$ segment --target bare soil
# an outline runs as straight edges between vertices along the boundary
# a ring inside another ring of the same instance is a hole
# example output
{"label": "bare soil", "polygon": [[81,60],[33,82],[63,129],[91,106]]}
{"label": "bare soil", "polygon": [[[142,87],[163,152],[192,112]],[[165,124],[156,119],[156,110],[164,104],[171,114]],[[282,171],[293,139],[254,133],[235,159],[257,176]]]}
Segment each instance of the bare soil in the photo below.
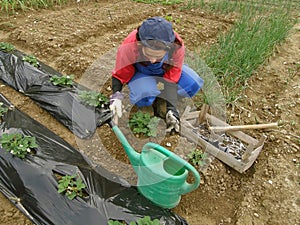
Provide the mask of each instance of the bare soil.
{"label": "bare soil", "polygon": [[[272,130],[255,130],[244,132],[257,139],[264,133],[267,137],[262,151],[251,168],[241,174],[217,159],[213,160],[206,171],[201,173],[201,184],[198,189],[183,196],[179,205],[173,211],[186,219],[190,225],[263,225],[300,225],[300,177],[299,128],[300,106],[300,24],[297,24],[291,32],[285,43],[277,47],[275,52],[248,82],[248,87],[234,106],[227,109],[227,117],[232,125],[264,123],[284,121],[284,125]],[[104,1],[100,1],[84,3],[80,2],[48,10],[30,11],[9,16],[0,14],[0,41],[10,43],[23,52],[34,55],[41,61],[64,74],[75,74],[77,82],[99,91],[109,94],[109,74],[114,62],[115,49],[131,30],[135,28],[146,18],[152,16],[173,16],[175,30],[182,36],[188,49],[192,51],[195,47],[208,46],[215,42],[219,34],[228,30],[236,19],[234,15],[223,16],[206,12],[200,9],[194,10],[181,10],[180,5],[174,6],[151,5],[131,2],[127,0],[121,1]],[[125,153],[107,125],[99,127],[94,137],[89,140],[80,140],[45,111],[27,97],[1,83],[0,92],[18,108],[32,117],[90,157],[93,161],[122,176],[133,184],[136,178]],[[30,221],[1,194],[0,199],[0,225],[32,225]],[[180,156],[185,157],[186,152],[192,151],[196,146],[178,135],[169,137],[162,129],[159,137],[151,140],[165,146],[166,141],[171,143],[171,149],[177,149]],[[140,149],[149,140],[135,137],[124,125],[122,129],[136,149]]]}

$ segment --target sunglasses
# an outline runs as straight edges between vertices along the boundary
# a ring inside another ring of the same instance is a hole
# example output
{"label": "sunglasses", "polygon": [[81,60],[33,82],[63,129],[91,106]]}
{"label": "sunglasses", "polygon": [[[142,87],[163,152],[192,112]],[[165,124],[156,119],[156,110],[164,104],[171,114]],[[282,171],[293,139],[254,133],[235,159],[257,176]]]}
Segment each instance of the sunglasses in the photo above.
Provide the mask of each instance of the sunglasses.
{"label": "sunglasses", "polygon": [[162,50],[169,51],[170,49],[170,47],[172,43],[169,43],[158,40],[145,40],[141,41],[142,45],[149,48],[156,50]]}

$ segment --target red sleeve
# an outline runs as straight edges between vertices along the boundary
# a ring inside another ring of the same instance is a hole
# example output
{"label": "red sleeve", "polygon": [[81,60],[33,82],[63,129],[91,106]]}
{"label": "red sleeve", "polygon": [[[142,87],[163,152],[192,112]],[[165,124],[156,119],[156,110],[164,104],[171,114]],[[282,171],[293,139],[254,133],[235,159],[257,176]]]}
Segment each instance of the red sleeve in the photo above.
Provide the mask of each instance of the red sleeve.
{"label": "red sleeve", "polygon": [[171,63],[173,67],[164,74],[164,78],[169,81],[177,83],[179,80],[181,76],[182,68],[184,60],[185,53],[185,49],[184,44],[182,40],[176,32],[175,33],[176,38],[180,41],[181,45],[182,46],[176,45],[178,46],[174,46],[177,48],[173,54]]}
{"label": "red sleeve", "polygon": [[126,83],[131,79],[135,72],[135,68],[133,64],[137,62],[136,61],[138,53],[138,49],[136,37],[137,30],[134,30],[126,37],[118,49],[116,57],[116,62],[115,67],[112,72],[112,76],[118,79],[123,83]]}

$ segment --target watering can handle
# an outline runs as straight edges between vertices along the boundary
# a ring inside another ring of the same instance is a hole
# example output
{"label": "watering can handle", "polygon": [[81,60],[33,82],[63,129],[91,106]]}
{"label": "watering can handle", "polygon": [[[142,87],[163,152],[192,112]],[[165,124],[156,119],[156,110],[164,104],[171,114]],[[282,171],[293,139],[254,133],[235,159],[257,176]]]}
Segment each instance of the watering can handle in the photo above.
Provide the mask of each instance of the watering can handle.
{"label": "watering can handle", "polygon": [[200,185],[200,176],[197,170],[189,163],[174,153],[156,143],[148,142],[148,144],[147,142],[143,148],[143,151],[147,151],[148,150],[153,149],[161,153],[170,158],[175,160],[181,164],[182,166],[183,167],[192,173],[194,178],[194,182],[191,184],[187,182],[182,186],[182,193],[180,194],[185,194],[194,190]]}

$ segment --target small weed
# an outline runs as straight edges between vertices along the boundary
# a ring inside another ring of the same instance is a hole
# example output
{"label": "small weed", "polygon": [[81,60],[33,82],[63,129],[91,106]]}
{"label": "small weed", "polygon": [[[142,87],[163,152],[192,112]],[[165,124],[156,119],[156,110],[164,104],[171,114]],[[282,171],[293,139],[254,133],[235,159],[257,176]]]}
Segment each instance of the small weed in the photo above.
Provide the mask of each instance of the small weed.
{"label": "small weed", "polygon": [[0,138],[0,142],[2,146],[6,151],[11,153],[14,156],[16,156],[22,159],[24,159],[27,154],[32,152],[32,149],[38,147],[38,145],[36,143],[35,137],[28,136],[24,136],[21,134],[17,133],[14,133],[10,134],[3,134]]}
{"label": "small weed", "polygon": [[11,44],[3,42],[0,42],[0,50],[6,52],[11,52],[15,50],[15,47]]}
{"label": "small weed", "polygon": [[182,21],[178,18],[176,19],[175,20],[175,24],[178,24]]}
{"label": "small weed", "polygon": [[174,20],[173,19],[172,15],[166,15],[165,18],[167,20],[170,22]]}
{"label": "small weed", "polygon": [[95,91],[81,91],[79,94],[79,96],[80,100],[88,105],[100,108],[104,108],[109,102],[109,99],[105,96],[102,94]]}
{"label": "small weed", "polygon": [[203,160],[207,157],[207,154],[202,152],[203,151],[197,148],[196,149],[189,153],[187,156],[190,162],[195,166],[203,166],[204,164]]}
{"label": "small weed", "polygon": [[22,60],[29,63],[35,67],[38,67],[39,66],[39,62],[38,62],[36,57],[32,55],[25,55],[27,56],[23,56]]}
{"label": "small weed", "polygon": [[51,77],[50,80],[55,86],[62,85],[60,86],[65,86],[69,87],[73,85],[73,81],[75,77],[74,75],[61,76],[55,75]]}
{"label": "small weed", "polygon": [[4,107],[4,103],[2,102],[0,102],[0,117],[2,117],[8,110],[8,109],[5,105]]}
{"label": "small weed", "polygon": [[170,22],[174,22],[175,24],[179,24],[181,20],[179,18],[175,19],[174,19],[172,15],[166,15],[164,18]]}
{"label": "small weed", "polygon": [[160,119],[157,117],[151,117],[149,113],[144,113],[140,111],[136,112],[136,114],[135,112],[129,120],[129,126],[132,130],[134,134],[143,134],[149,137],[155,137],[157,134],[157,126],[159,122]]}
{"label": "small weed", "polygon": [[83,190],[86,186],[79,177],[76,177],[76,175],[66,175],[60,178],[58,182],[58,193],[65,193],[66,196],[71,200],[78,196],[82,197],[83,195]]}

